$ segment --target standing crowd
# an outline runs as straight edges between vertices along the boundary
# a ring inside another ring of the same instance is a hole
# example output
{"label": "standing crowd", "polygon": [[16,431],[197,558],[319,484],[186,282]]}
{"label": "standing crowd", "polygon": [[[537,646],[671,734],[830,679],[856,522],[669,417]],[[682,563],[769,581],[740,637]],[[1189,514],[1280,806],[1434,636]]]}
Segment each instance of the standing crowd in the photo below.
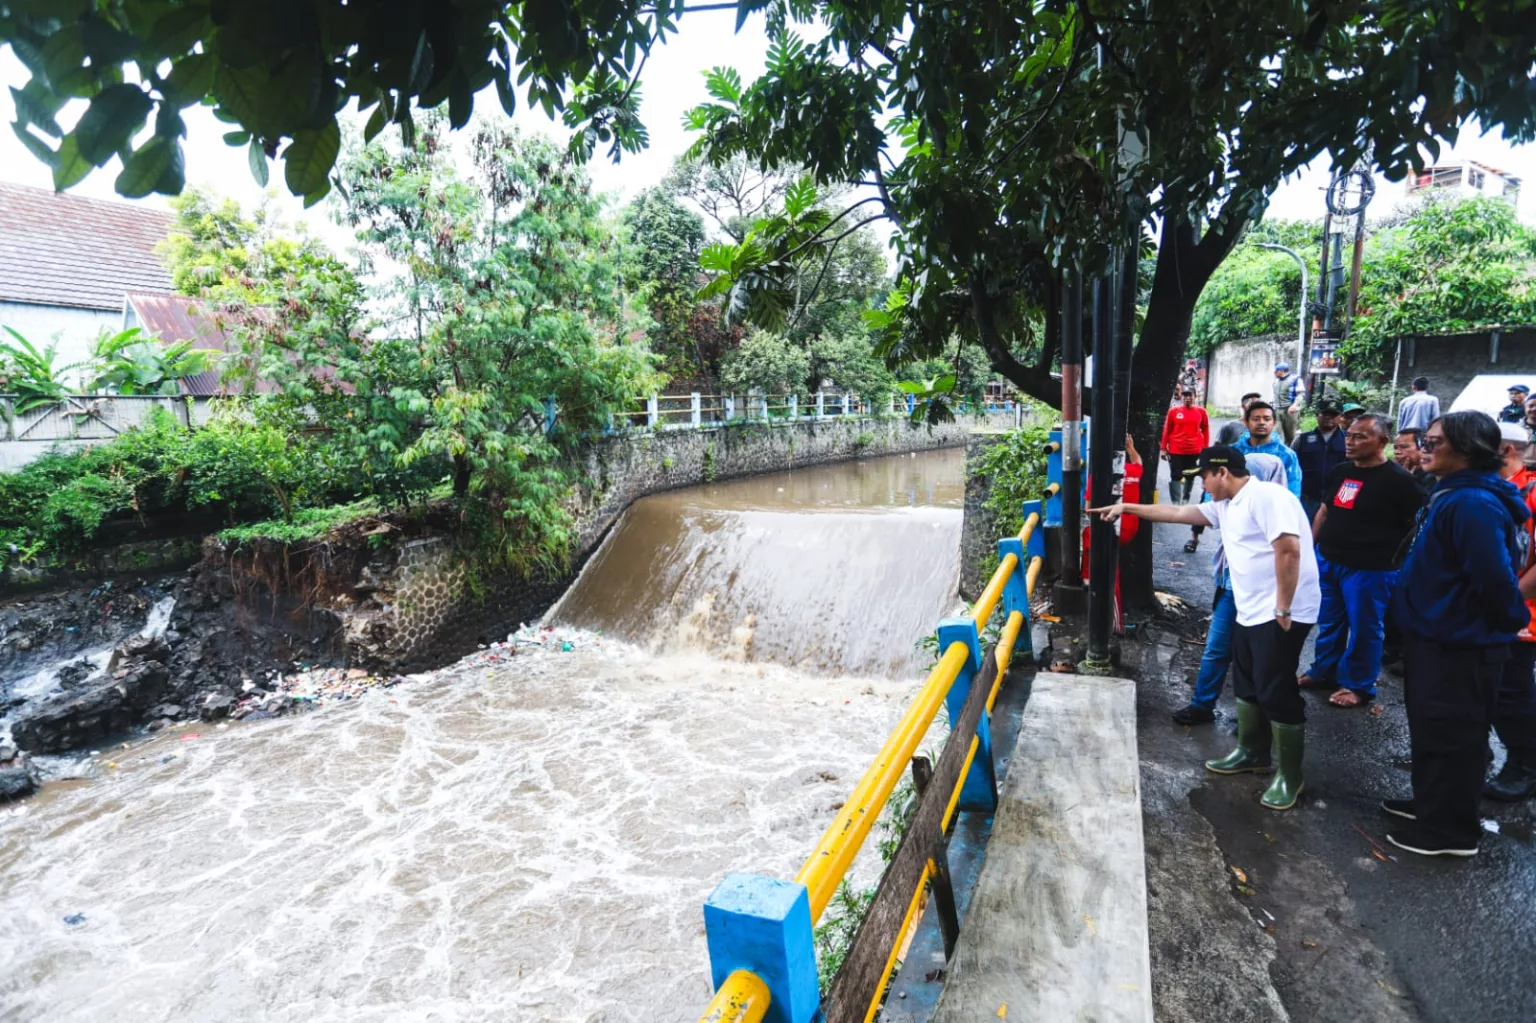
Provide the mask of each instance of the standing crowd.
{"label": "standing crowd", "polygon": [[[1112,521],[1123,515],[1191,526],[1186,552],[1196,552],[1207,526],[1220,530],[1211,621],[1191,701],[1172,715],[1182,725],[1209,723],[1228,673],[1237,699],[1236,748],[1204,765],[1215,774],[1274,773],[1261,804],[1280,811],[1294,806],[1302,790],[1307,689],[1321,690],[1330,706],[1342,712],[1371,704],[1383,665],[1401,667],[1412,754],[1411,797],[1384,800],[1381,810],[1400,819],[1387,837],[1395,846],[1424,855],[1474,856],[1480,835],[1479,799],[1518,801],[1536,797],[1536,477],[1530,466],[1536,405],[1524,387],[1515,388],[1497,418],[1476,410],[1443,414],[1426,378],[1418,378],[1394,417],[1326,399],[1316,403],[1316,428],[1299,431],[1306,389],[1284,363],[1277,366],[1272,402],[1256,391],[1243,397],[1241,417],[1222,426],[1213,439],[1210,417],[1185,383],[1167,416],[1160,445],[1170,471],[1169,504],[1122,503],[1089,511]],[[1504,764],[1491,778],[1490,729],[1507,752]],[[1310,665],[1301,664],[1308,635],[1315,639]]]}

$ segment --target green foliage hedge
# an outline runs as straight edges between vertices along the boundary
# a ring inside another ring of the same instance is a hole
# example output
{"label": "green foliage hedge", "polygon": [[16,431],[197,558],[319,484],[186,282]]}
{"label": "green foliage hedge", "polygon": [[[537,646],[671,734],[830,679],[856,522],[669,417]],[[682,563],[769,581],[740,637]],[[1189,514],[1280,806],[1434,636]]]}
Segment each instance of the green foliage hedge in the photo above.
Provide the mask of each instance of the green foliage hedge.
{"label": "green foliage hedge", "polygon": [[157,517],[203,513],[230,524],[273,518],[290,520],[295,512],[353,498],[369,484],[335,458],[327,456],[323,444],[294,443],[286,430],[246,420],[234,409],[218,414],[204,428],[188,431],[169,412],[156,408],[142,427],[127,431],[110,442],[74,452],[51,452],[14,473],[0,475],[0,565],[52,555],[67,557],[89,548],[110,522],[150,523]]}

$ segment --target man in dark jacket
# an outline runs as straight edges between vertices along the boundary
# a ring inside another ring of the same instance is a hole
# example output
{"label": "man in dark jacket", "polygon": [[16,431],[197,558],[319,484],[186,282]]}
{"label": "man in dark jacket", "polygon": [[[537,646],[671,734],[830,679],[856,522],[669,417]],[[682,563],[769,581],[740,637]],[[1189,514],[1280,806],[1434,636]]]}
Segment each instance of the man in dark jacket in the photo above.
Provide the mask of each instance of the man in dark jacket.
{"label": "man in dark jacket", "polygon": [[1333,469],[1346,460],[1346,430],[1340,428],[1339,418],[1342,410],[1339,403],[1331,399],[1324,399],[1317,404],[1317,427],[1298,436],[1292,446],[1301,469],[1301,501],[1309,521],[1315,518],[1323,499],[1323,490]]}
{"label": "man in dark jacket", "polygon": [[1497,424],[1484,413],[1463,410],[1433,421],[1422,441],[1426,470],[1439,479],[1400,574],[1393,610],[1404,634],[1405,697],[1412,755],[1412,800],[1385,800],[1381,808],[1408,821],[1387,836],[1394,845],[1421,855],[1475,856],[1481,831],[1478,810],[1486,764],[1486,742],[1510,645],[1529,619],[1515,573],[1527,509],[1517,490],[1499,477],[1501,433]]}

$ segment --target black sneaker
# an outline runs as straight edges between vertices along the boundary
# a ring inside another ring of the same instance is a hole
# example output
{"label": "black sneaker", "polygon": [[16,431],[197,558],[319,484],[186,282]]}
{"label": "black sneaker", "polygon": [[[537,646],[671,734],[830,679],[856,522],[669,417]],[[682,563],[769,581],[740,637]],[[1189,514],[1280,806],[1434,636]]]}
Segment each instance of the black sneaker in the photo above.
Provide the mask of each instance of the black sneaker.
{"label": "black sneaker", "polygon": [[1476,842],[1450,842],[1433,838],[1422,833],[1416,825],[1410,824],[1398,829],[1398,834],[1387,834],[1387,841],[1400,848],[1419,855],[1430,856],[1441,856],[1470,857],[1477,855],[1478,849]]}
{"label": "black sneaker", "polygon": [[1209,723],[1214,721],[1214,713],[1212,709],[1191,704],[1172,713],[1173,720],[1182,725],[1192,725],[1202,723]]}
{"label": "black sneaker", "polygon": [[1411,821],[1417,820],[1412,799],[1385,799],[1380,804],[1381,811]]}

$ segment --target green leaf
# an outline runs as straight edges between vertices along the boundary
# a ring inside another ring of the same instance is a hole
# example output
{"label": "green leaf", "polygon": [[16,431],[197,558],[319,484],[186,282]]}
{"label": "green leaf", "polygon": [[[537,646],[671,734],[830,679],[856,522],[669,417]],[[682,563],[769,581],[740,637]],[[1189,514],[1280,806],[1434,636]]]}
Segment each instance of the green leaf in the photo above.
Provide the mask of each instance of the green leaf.
{"label": "green leaf", "polygon": [[328,178],[319,187],[303,197],[303,206],[307,209],[312,207],[324,199],[331,189],[331,184]]}
{"label": "green leaf", "polygon": [[54,150],[49,147],[46,142],[31,133],[28,128],[18,123],[11,123],[12,130],[27,149],[39,160],[51,167],[56,167],[58,160],[57,155]]}
{"label": "green leaf", "polygon": [[455,129],[462,128],[468,121],[473,111],[473,91],[462,69],[457,68],[449,75],[449,94],[448,99],[450,124]]}
{"label": "green leaf", "polygon": [[59,191],[66,190],[85,178],[93,168],[92,164],[79,153],[77,141],[74,134],[70,133],[64,137],[57,154],[57,161],[54,167],[54,188]]}
{"label": "green leaf", "polygon": [[203,38],[203,34],[209,30],[209,9],[201,5],[191,5],[164,15],[156,21],[150,34],[150,42],[159,53],[174,54],[185,52]]}
{"label": "green leaf", "polygon": [[141,129],[153,105],[151,98],[137,85],[121,84],[109,87],[96,95],[74,129],[80,153],[95,166],[102,166],[112,155],[125,146],[136,132]]}
{"label": "green leaf", "polygon": [[375,107],[364,128],[363,137],[365,144],[370,143],[382,130],[388,122],[388,112],[385,102],[380,102]]}
{"label": "green leaf", "polygon": [[248,148],[248,161],[253,177],[260,187],[266,188],[269,180],[269,170],[266,154],[259,140],[251,139]]}
{"label": "green leaf", "polygon": [[[261,67],[245,68],[234,68],[218,66],[213,92],[220,104],[233,120],[254,134],[268,134],[261,117],[261,98],[270,81]],[[215,109],[215,116],[219,118],[220,112]]]}
{"label": "green leaf", "polygon": [[129,157],[114,184],[118,193],[129,198],[141,198],[157,191],[173,194],[179,192],[183,181],[182,154],[178,139],[156,136]]}
{"label": "green leaf", "polygon": [[224,133],[223,138],[226,144],[233,146],[244,146],[250,141],[251,137],[250,132],[242,130]]}
{"label": "green leaf", "polygon": [[42,81],[33,77],[23,89],[10,87],[18,123],[34,125],[53,138],[61,137],[63,132],[54,118],[63,101],[51,92]]}
{"label": "green leaf", "polygon": [[786,213],[792,218],[798,219],[801,215],[813,208],[817,200],[817,190],[814,182],[808,175],[801,178],[787,189],[784,201]]}
{"label": "green leaf", "polygon": [[134,36],[120,30],[100,16],[90,16],[82,22],[82,43],[85,54],[90,57],[93,68],[119,64],[134,55],[140,42]]}
{"label": "green leaf", "polygon": [[206,53],[194,53],[181,58],[174,63],[171,71],[164,81],[164,89],[167,95],[176,97],[189,103],[200,101],[213,90],[217,66],[214,56]]}
{"label": "green leaf", "polygon": [[292,194],[308,197],[329,187],[328,176],[339,152],[340,134],[337,123],[333,117],[324,127],[316,129],[300,129],[283,154],[285,180]]}

